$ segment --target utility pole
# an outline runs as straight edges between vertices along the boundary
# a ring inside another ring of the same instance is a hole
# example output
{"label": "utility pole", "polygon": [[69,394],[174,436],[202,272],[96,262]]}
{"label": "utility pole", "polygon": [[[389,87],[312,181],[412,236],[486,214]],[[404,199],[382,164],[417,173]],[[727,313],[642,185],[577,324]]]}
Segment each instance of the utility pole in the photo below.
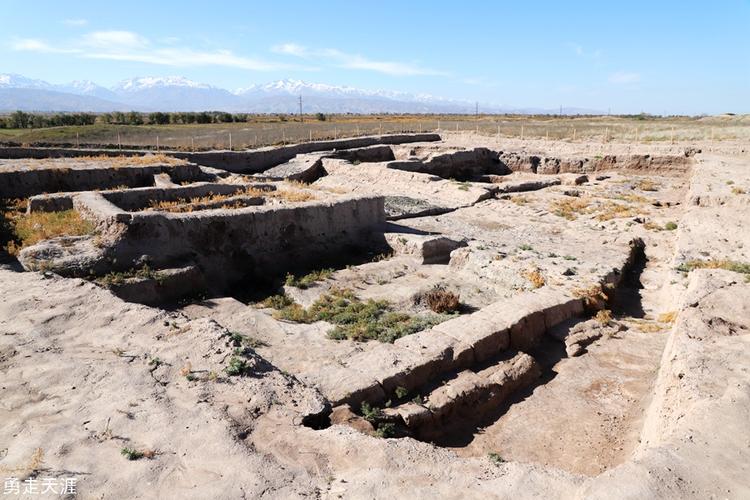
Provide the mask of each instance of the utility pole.
{"label": "utility pole", "polygon": [[560,117],[562,117],[563,113],[563,107],[564,106],[560,105]]}
{"label": "utility pole", "polygon": [[475,106],[475,116],[478,120],[479,110],[478,101],[477,103],[476,101]]}
{"label": "utility pole", "polygon": [[300,95],[299,98],[299,108],[300,120],[301,124],[303,122],[302,105],[302,95]]}

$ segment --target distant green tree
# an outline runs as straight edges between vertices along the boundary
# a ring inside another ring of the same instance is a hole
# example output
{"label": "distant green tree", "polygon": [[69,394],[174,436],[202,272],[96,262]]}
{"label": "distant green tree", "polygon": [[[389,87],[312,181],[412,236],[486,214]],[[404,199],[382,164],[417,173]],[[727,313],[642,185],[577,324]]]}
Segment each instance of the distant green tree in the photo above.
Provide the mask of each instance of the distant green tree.
{"label": "distant green tree", "polygon": [[10,115],[9,120],[10,128],[27,128],[29,124],[29,114],[19,110],[14,112]]}
{"label": "distant green tree", "polygon": [[320,112],[316,113],[316,119],[319,121],[325,121],[327,120],[327,116],[323,113]]}
{"label": "distant green tree", "polygon": [[127,114],[126,123],[132,125],[140,125],[144,124],[143,115],[142,117],[141,113],[134,111],[132,111]]}
{"label": "distant green tree", "polygon": [[166,113],[160,112],[153,112],[148,114],[148,123],[153,124],[161,125],[168,124],[170,120],[170,115]]}

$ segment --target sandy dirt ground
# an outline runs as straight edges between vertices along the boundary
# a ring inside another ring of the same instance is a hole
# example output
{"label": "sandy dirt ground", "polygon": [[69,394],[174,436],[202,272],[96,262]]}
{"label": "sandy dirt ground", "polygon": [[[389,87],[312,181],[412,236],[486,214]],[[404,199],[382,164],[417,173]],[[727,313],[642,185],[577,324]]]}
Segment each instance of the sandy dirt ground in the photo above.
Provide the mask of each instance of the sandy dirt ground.
{"label": "sandy dirt ground", "polygon": [[[20,489],[7,498],[32,498],[24,489],[45,482],[59,490],[67,479],[74,479],[77,491],[54,495],[69,498],[595,498],[747,498],[750,494],[750,288],[747,269],[729,264],[749,263],[750,158],[732,143],[725,150],[699,153],[687,173],[614,172],[580,185],[566,183],[504,197],[486,196],[487,186],[394,171],[372,176],[369,190],[380,192],[398,185],[397,195],[410,193],[404,174],[415,184],[412,194],[451,208],[447,213],[394,221],[407,245],[438,233],[454,243],[450,263],[426,264],[407,251],[338,269],[306,290],[287,290],[300,303],[307,306],[334,288],[350,286],[365,299],[391,299],[400,312],[423,314],[411,297],[441,282],[459,290],[473,310],[536,293],[528,272],[535,269],[545,280],[540,291],[569,291],[594,281],[619,259],[626,259],[633,239],[643,240],[644,250],[611,297],[609,319],[574,318],[560,324],[528,352],[540,366],[541,376],[479,419],[458,420],[432,443],[409,437],[378,437],[361,425],[327,425],[329,389],[317,379],[335,368],[370,373],[352,362],[382,351],[386,365],[395,347],[375,341],[330,340],[328,322],[300,323],[276,318],[273,310],[233,297],[216,297],[168,310],[125,302],[94,282],[42,272],[22,272],[14,262],[0,268],[0,481]],[[609,153],[593,142],[551,146],[544,141],[495,140],[476,135],[450,134],[437,148],[484,147],[561,155],[638,154],[684,154],[685,146],[608,145]],[[339,163],[310,189],[363,189]],[[591,205],[566,218],[552,208],[569,199],[587,199]],[[242,348],[243,376],[232,375],[227,369],[237,355],[237,332],[253,341]],[[607,203],[628,198],[628,216],[602,217]],[[570,333],[585,326],[586,343],[571,347]],[[655,191],[639,189],[645,179],[658,185]],[[436,379],[433,391],[454,379]],[[491,359],[480,368],[504,362]]]}

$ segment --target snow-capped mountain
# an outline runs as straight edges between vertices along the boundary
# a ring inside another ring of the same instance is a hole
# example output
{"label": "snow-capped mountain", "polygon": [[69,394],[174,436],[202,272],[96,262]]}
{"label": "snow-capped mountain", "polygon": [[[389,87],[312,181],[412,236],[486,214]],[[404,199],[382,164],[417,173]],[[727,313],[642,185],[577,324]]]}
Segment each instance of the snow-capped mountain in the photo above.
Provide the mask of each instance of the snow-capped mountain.
{"label": "snow-capped mountain", "polygon": [[115,92],[135,92],[154,89],[154,88],[175,87],[179,87],[199,89],[211,89],[216,87],[207,84],[196,82],[180,76],[170,76],[168,77],[136,77],[124,80],[115,85],[112,90]]}
{"label": "snow-capped mountain", "polygon": [[16,74],[0,74],[0,88],[16,88],[39,89],[47,89],[52,88],[52,85],[41,80],[35,80]]}
{"label": "snow-capped mountain", "polygon": [[[263,113],[297,113],[299,108],[299,96],[303,97],[303,110],[307,113],[323,112],[332,113],[473,113],[474,102],[436,97],[428,94],[415,94],[386,90],[371,90],[288,79],[262,84],[255,84],[231,91],[178,76],[158,77],[136,77],[121,81],[110,89],[86,80],[76,81],[65,84],[52,84],[15,74],[0,74],[0,110],[67,111],[100,111],[123,110],[152,111],[217,111]],[[479,104],[484,113],[500,113],[507,112],[522,113],[532,111]]]}
{"label": "snow-capped mountain", "polygon": [[395,100],[406,101],[452,103],[466,105],[473,103],[466,101],[446,99],[426,94],[410,94],[405,92],[384,90],[369,90],[346,86],[338,86],[319,83],[307,83],[300,80],[286,79],[264,84],[252,85],[246,88],[236,89],[234,93],[241,96],[250,96],[262,94],[267,95],[321,96],[330,97],[391,99]]}

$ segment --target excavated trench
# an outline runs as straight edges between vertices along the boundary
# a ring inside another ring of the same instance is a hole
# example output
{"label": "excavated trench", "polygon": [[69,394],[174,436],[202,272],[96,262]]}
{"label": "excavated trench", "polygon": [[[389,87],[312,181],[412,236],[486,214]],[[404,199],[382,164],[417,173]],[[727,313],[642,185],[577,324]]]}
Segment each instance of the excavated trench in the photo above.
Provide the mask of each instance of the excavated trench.
{"label": "excavated trench", "polygon": [[[581,350],[571,357],[562,338],[584,325],[597,324],[592,310],[571,319],[545,332],[532,347],[516,350],[510,349],[466,369],[453,371],[433,379],[414,390],[398,394],[379,409],[368,405],[346,409],[329,407],[322,413],[305,417],[303,425],[315,429],[325,429],[333,423],[344,423],[362,431],[399,438],[410,437],[454,450],[464,456],[485,456],[489,453],[498,453],[505,459],[541,462],[582,474],[596,474],[620,462],[637,445],[641,415],[647,404],[647,395],[658,369],[664,338],[623,329],[619,325],[633,318],[641,320],[644,316],[641,275],[650,263],[643,245],[634,245],[631,256],[605,306],[613,312],[613,322],[605,328],[603,336],[583,341]],[[582,435],[585,442],[566,442],[560,436]],[[615,449],[613,453],[602,453],[612,442]],[[555,448],[556,439],[566,443],[561,449]],[[527,444],[517,437],[520,433],[526,436]],[[576,407],[577,411],[564,411],[563,407]],[[605,426],[587,430],[586,425]],[[584,425],[583,433],[573,430]]]}

